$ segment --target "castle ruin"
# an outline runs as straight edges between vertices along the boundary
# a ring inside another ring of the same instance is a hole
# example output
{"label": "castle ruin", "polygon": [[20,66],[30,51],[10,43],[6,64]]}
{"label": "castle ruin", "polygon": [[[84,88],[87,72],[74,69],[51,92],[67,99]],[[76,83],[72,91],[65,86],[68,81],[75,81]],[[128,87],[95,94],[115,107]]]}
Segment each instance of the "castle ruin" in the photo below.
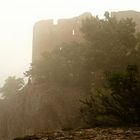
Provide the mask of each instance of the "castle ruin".
{"label": "castle ruin", "polygon": [[[34,62],[41,59],[43,53],[47,51],[49,52],[53,50],[53,49],[57,47],[62,47],[60,46],[62,43],[75,42],[83,42],[84,40],[82,33],[81,34],[80,29],[82,22],[82,20],[88,17],[92,16],[91,13],[85,13],[81,15],[80,16],[68,19],[62,19],[58,20],[57,24],[55,24],[54,25],[53,20],[46,20],[37,22],[34,27],[33,32],[33,48],[32,61]],[[132,11],[121,11],[119,12],[111,12],[111,16],[116,16],[117,19],[128,18],[133,18],[133,22],[134,20],[136,23],[136,30],[139,31],[140,31],[140,12]]]}
{"label": "castle ruin", "polygon": [[40,60],[41,57],[43,52],[47,51],[49,52],[53,50],[55,48],[59,46],[59,48],[62,43],[73,42],[80,42],[84,41],[82,34],[80,31],[81,23],[82,25],[82,20],[86,18],[91,16],[91,14],[89,13],[84,13],[83,15],[76,17],[68,19],[62,19],[58,20],[57,24],[55,24],[54,25],[53,20],[46,20],[37,22],[34,27],[33,32],[33,62],[37,60]]}

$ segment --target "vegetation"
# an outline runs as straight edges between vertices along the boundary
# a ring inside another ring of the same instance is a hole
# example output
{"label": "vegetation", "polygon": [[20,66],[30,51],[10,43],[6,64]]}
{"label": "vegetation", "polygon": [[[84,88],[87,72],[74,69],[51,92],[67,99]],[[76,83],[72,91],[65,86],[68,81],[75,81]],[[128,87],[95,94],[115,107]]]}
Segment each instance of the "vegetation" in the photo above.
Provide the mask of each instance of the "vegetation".
{"label": "vegetation", "polygon": [[54,51],[50,53],[44,53],[42,60],[36,63],[34,63],[31,70],[27,72],[27,75],[33,76],[35,78],[36,84],[40,84],[45,83],[48,85],[56,85],[59,87],[79,87],[85,91],[85,96],[89,97],[90,96],[89,100],[82,101],[86,106],[81,109],[82,114],[84,119],[88,124],[92,125],[105,125],[125,123],[136,123],[140,120],[138,119],[140,114],[139,107],[139,89],[140,87],[139,82],[139,77],[138,66],[140,66],[140,35],[135,30],[135,24],[132,19],[123,19],[119,21],[114,17],[110,17],[109,13],[107,12],[103,15],[105,15],[105,19],[100,19],[97,17],[91,17],[84,20],[81,29],[87,42],[85,44],[81,44],[73,43],[64,45]]}
{"label": "vegetation", "polygon": [[9,76],[5,81],[5,83],[1,89],[0,88],[0,93],[1,91],[2,95],[4,98],[8,98],[18,93],[23,87],[24,86],[24,82],[23,78],[17,78],[14,76]]}
{"label": "vegetation", "polygon": [[[111,18],[107,12],[105,14],[105,20],[100,20],[98,17],[85,20],[83,23],[82,31],[84,32],[85,37],[91,44],[92,49],[90,49],[88,57],[89,57],[90,68],[96,75],[100,70],[100,74],[94,82],[103,84],[101,86],[95,85],[96,89],[93,87],[91,87],[91,96],[89,100],[81,101],[87,106],[81,109],[82,114],[84,118],[91,126],[98,125],[104,125],[127,124],[138,124],[140,120],[139,119],[140,110],[139,109],[139,102],[140,92],[139,94],[140,82],[138,68],[139,64],[140,57],[139,59],[140,54],[139,45],[139,34],[136,34],[135,29],[135,23],[130,19],[125,19],[117,21],[115,17]],[[125,72],[120,72],[127,68]]]}
{"label": "vegetation", "polygon": [[[72,127],[81,126],[80,119],[81,117],[89,126],[104,125],[102,126],[113,125],[140,124],[140,75],[139,71],[140,61],[140,33],[135,31],[135,24],[132,19],[123,19],[119,21],[114,17],[110,17],[109,13],[106,11],[104,20],[97,17],[90,17],[84,20],[82,24],[81,30],[86,41],[82,44],[75,42],[64,44],[51,52],[45,52],[41,60],[32,64],[31,69],[25,73],[25,76],[34,79],[33,85],[29,79],[29,86],[24,86],[23,79],[12,77],[8,78],[1,90],[5,99],[0,102],[3,106],[7,107],[7,105],[2,103],[9,101],[9,105],[14,101],[12,108],[8,108],[5,114],[11,116],[7,118],[0,113],[0,117],[6,125],[7,123],[17,124],[17,129],[19,125],[23,127],[17,132],[25,132],[26,130],[41,131],[48,130],[48,128],[60,128],[60,126],[67,129]],[[5,137],[8,130],[6,126],[2,131],[3,136],[0,137]],[[17,95],[21,89],[23,94],[19,98]],[[82,104],[80,104],[79,99],[81,100]],[[13,114],[11,110],[15,110]],[[81,107],[81,111],[78,115],[80,109]]]}
{"label": "vegetation", "polygon": [[113,73],[106,75],[106,83],[107,83],[104,89],[97,91],[97,95],[93,94],[90,98],[80,102],[85,103],[85,105],[81,110],[82,115],[85,120],[90,126],[103,125],[126,125],[135,124],[139,125],[140,123],[140,102],[139,104],[140,96],[140,74],[136,65],[128,65],[127,69],[123,72]]}

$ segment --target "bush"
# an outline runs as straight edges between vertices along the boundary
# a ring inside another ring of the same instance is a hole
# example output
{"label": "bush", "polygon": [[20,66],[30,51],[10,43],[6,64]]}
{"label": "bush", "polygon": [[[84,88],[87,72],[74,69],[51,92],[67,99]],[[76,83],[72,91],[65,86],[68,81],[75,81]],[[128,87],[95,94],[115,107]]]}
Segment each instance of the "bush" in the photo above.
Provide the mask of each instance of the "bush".
{"label": "bush", "polygon": [[91,126],[100,125],[116,125],[124,124],[122,125],[135,124],[140,124],[140,76],[138,68],[136,65],[128,65],[125,71],[123,72],[114,73],[110,73],[106,75],[106,79],[107,83],[104,89],[98,91],[96,95],[95,94],[90,97],[91,98],[84,100],[86,101],[81,101],[84,105],[81,110],[82,115],[87,124]]}

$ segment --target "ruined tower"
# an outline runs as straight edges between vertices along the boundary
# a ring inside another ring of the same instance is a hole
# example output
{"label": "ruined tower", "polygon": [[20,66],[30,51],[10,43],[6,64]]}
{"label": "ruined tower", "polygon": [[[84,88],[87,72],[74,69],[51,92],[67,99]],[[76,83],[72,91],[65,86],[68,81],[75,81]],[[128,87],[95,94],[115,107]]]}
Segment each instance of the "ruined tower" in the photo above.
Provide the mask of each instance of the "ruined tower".
{"label": "ruined tower", "polygon": [[127,10],[129,11],[121,11],[115,12],[111,12],[111,16],[115,16],[118,20],[125,18],[132,18],[133,20],[136,24],[136,31],[139,32],[140,32],[140,12],[135,11],[131,10]]}
{"label": "ruined tower", "polygon": [[[80,16],[68,19],[60,19],[56,25],[54,23],[53,25],[53,20],[46,20],[37,22],[34,27],[33,32],[33,50],[32,61],[40,60],[42,56],[43,53],[47,51],[51,52],[54,48],[59,47],[61,47],[61,44],[64,43],[75,42],[73,41],[79,42],[83,42],[84,40],[82,33],[80,31],[81,24],[82,20],[86,18],[91,16],[91,14],[89,13],[85,13],[81,15]],[[136,23],[136,30],[139,31],[140,31],[140,12],[132,11],[121,11],[119,12],[111,12],[111,16],[116,16],[117,19],[128,18],[133,18],[133,22],[134,20]]]}
{"label": "ruined tower", "polygon": [[34,27],[33,32],[33,59],[32,57],[33,62],[37,60],[41,59],[43,52],[49,51],[49,52],[53,50],[53,49],[57,47],[61,47],[62,42],[63,43],[67,43],[77,41],[75,42],[80,42],[84,41],[82,33],[80,31],[81,24],[82,20],[86,18],[91,16],[91,14],[89,13],[84,13],[83,15],[76,17],[68,19],[62,19],[58,20],[57,24],[53,24],[53,20],[46,20],[37,22]]}

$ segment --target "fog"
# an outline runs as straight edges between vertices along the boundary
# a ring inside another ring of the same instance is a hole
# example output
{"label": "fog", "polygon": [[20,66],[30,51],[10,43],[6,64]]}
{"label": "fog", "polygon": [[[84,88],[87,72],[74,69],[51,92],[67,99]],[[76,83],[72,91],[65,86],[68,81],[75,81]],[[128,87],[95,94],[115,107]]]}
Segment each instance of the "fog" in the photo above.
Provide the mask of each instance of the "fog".
{"label": "fog", "polygon": [[[91,126],[84,119],[89,119],[94,118],[95,123],[99,118],[99,124],[97,121],[97,126],[103,121],[105,122],[104,118],[96,116],[100,102],[97,97],[99,90],[103,91],[105,94],[110,95],[111,87],[109,90],[104,75],[113,72],[122,72],[124,77],[129,76],[129,72],[127,68],[130,64],[135,65],[136,75],[138,77],[137,66],[139,66],[140,54],[139,48],[140,40],[136,34],[140,31],[140,21],[139,2],[136,0],[131,1],[111,0],[101,2],[96,0],[77,1],[73,0],[69,1],[62,0],[58,1],[52,0],[16,0],[10,1],[6,0],[0,3],[0,75],[0,140],[11,140],[17,137],[55,130],[66,130],[84,128]],[[92,108],[88,112],[84,113],[84,105],[88,105]],[[93,105],[89,103],[87,99],[91,97],[92,102],[95,102],[95,108],[92,109]],[[118,123],[120,126],[120,122],[114,117],[116,119],[107,122]],[[139,90],[139,80],[135,90]],[[94,110],[93,116],[87,116]],[[127,19],[125,18],[133,18],[133,20]],[[97,106],[97,112],[95,111]]]}
{"label": "fog", "polygon": [[33,25],[38,21],[44,19],[54,19],[56,20],[60,18],[69,18],[75,16],[77,16],[84,12],[90,12],[94,14],[95,15],[99,14],[98,15],[102,16],[105,10],[109,11],[128,10],[134,9],[132,10],[139,10],[138,2],[137,0],[131,1],[116,1],[110,0],[106,2],[107,1],[102,1],[101,5],[99,1],[90,1],[92,0],[84,1],[69,1],[69,2],[64,0],[56,1],[50,0],[52,1],[46,0],[21,0],[19,1],[15,0],[11,1],[7,0],[4,1],[0,1],[0,18],[1,16],[0,23],[0,63],[1,67],[0,76],[0,85],[2,85],[7,77],[11,75],[23,76],[23,72],[28,69],[29,66],[31,62],[32,54],[32,33]]}

